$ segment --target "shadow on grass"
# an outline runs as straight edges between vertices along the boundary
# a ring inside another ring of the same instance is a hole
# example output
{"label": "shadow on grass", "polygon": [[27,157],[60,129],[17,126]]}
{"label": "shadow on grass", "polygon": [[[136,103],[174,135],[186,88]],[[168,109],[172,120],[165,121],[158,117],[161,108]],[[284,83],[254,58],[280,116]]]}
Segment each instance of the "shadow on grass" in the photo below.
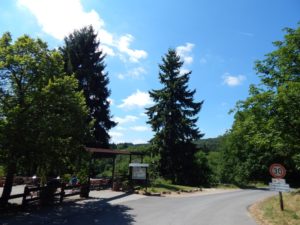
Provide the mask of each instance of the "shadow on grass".
{"label": "shadow on grass", "polygon": [[236,185],[238,188],[243,189],[259,190],[265,191],[269,191],[269,187],[265,186],[267,187],[257,187],[254,185],[245,185],[241,184],[243,185]]}
{"label": "shadow on grass", "polygon": [[162,188],[166,189],[170,191],[180,191],[182,188],[177,187],[173,185],[165,184],[155,184],[151,187],[156,188]]}
{"label": "shadow on grass", "polygon": [[132,208],[122,205],[112,205],[107,202],[120,198],[128,196],[130,194],[123,194],[118,196],[106,199],[92,198],[85,200],[68,202],[50,207],[48,207],[20,212],[13,215],[0,215],[0,225],[18,225],[37,224],[35,225],[52,224],[76,225],[93,224],[110,225],[115,224],[130,225],[135,222],[134,218],[130,213]]}

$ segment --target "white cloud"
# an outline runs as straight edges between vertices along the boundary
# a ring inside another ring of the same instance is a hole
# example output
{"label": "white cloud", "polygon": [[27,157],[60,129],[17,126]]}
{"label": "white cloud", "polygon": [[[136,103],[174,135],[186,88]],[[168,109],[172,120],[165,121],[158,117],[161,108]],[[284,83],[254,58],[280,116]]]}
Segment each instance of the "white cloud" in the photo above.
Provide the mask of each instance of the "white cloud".
{"label": "white cloud", "polygon": [[[120,52],[122,53],[126,53],[129,57],[129,61],[134,62],[139,62],[140,59],[143,59],[147,57],[147,52],[143,50],[134,50],[129,48],[129,47],[131,43],[134,39],[133,35],[127,34],[123,36],[118,40],[117,46]],[[120,58],[123,59],[125,58]]]}
{"label": "white cloud", "polygon": [[147,73],[145,69],[141,66],[139,67],[137,67],[130,70],[125,74],[118,74],[118,78],[122,80],[126,78],[127,77],[129,77],[135,79],[141,79],[143,78],[143,74],[146,74]]}
{"label": "white cloud", "polygon": [[139,90],[136,91],[136,92],[129,96],[125,99],[122,100],[123,103],[118,106],[120,108],[126,108],[128,109],[136,107],[145,107],[145,106],[153,104],[153,103],[150,97],[148,92],[142,92]]}
{"label": "white cloud", "polygon": [[[114,50],[106,45],[102,44],[101,45],[100,47],[99,47],[102,52],[103,50],[103,53],[109,56],[115,56],[116,54]],[[102,43],[101,41],[100,43]]]}
{"label": "white cloud", "polygon": [[229,86],[237,86],[242,84],[242,82],[247,78],[243,75],[238,75],[236,76],[228,74],[230,73],[226,73],[222,76],[223,80],[223,84],[225,84]]}
{"label": "white cloud", "polygon": [[181,57],[186,65],[192,64],[193,60],[193,58],[190,54],[192,51],[195,45],[191,43],[186,43],[186,44],[182,46],[178,46],[176,49],[177,54]]}
{"label": "white cloud", "polygon": [[65,1],[57,0],[38,0],[40,1],[32,0],[18,0],[18,4],[20,7],[24,7],[28,9],[36,18],[43,31],[48,34],[49,34],[57,39],[62,40],[67,34],[71,33],[74,29],[78,29],[84,26],[92,24],[96,30],[101,30],[104,25],[104,21],[100,18],[97,12],[93,10],[86,12],[84,11],[82,6],[80,0],[63,0]]}
{"label": "white cloud", "polygon": [[109,98],[107,99],[111,106],[115,104],[114,103],[115,101],[113,99]]}
{"label": "white cloud", "polygon": [[118,131],[125,131],[127,129],[121,126],[116,126],[116,128],[114,128]]}
{"label": "white cloud", "polygon": [[148,143],[148,141],[143,139],[137,139],[130,141],[134,144],[144,144]]}
{"label": "white cloud", "polygon": [[184,57],[184,60],[185,64],[192,64],[193,60],[193,57],[189,56],[185,56],[187,57]]}
{"label": "white cloud", "polygon": [[125,75],[123,74],[118,74],[117,77],[121,80],[125,79]]}
{"label": "white cloud", "polygon": [[135,38],[130,34],[123,35],[121,38],[117,38],[105,28],[105,22],[95,10],[85,11],[82,5],[83,1],[77,0],[18,0],[18,7],[28,9],[36,18],[38,23],[44,32],[59,40],[63,40],[64,37],[76,30],[80,29],[85,26],[92,25],[99,36],[101,45],[100,47],[103,51],[105,53],[110,56],[114,56],[118,55],[125,59],[128,57],[130,62],[136,62],[147,57],[147,52],[143,50],[137,50],[130,48],[130,45]]}
{"label": "white cloud", "polygon": [[129,128],[132,129],[130,130],[142,132],[145,131],[149,131],[150,130],[149,127],[145,126],[134,126]]}
{"label": "white cloud", "polygon": [[182,75],[190,72],[190,70],[183,68],[180,70],[180,74]]}
{"label": "white cloud", "polygon": [[118,138],[124,136],[124,134],[120,132],[110,131],[109,130],[109,135],[113,138]]}
{"label": "white cloud", "polygon": [[109,134],[111,138],[111,142],[116,143],[120,143],[125,142],[124,139],[124,134],[122,132],[110,131],[109,130]]}
{"label": "white cloud", "polygon": [[139,114],[141,117],[145,117],[149,116],[145,113],[143,112]]}
{"label": "white cloud", "polygon": [[136,121],[138,118],[138,117],[130,115],[126,115],[126,116],[122,118],[123,117],[114,117],[113,120],[117,122],[119,124],[123,124]]}

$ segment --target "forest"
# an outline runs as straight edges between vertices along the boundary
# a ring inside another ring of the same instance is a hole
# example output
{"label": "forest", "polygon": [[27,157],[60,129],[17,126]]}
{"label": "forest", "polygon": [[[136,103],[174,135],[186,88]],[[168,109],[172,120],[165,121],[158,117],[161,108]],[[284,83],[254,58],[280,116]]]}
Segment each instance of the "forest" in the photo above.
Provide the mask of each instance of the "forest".
{"label": "forest", "polygon": [[[9,32],[2,34],[0,41],[0,177],[5,177],[5,184],[0,203],[6,203],[11,192],[14,176],[19,175],[28,176],[35,174],[41,178],[41,184],[45,185],[48,177],[69,174],[78,174],[82,180],[89,175],[88,164],[90,156],[84,149],[85,146],[102,148],[121,149],[144,152],[146,156],[144,161],[150,165],[149,171],[151,180],[164,179],[176,184],[196,186],[210,186],[220,184],[246,185],[255,182],[267,183],[271,180],[268,169],[272,163],[282,163],[287,169],[287,182],[294,186],[299,185],[300,169],[300,28],[285,28],[283,40],[274,42],[274,51],[265,54],[265,59],[254,61],[254,69],[261,82],[249,87],[249,96],[237,102],[235,107],[230,111],[234,116],[233,126],[224,134],[215,138],[203,139],[205,131],[200,131],[197,125],[198,117],[205,100],[197,101],[193,98],[197,90],[189,90],[189,81],[192,71],[181,73],[183,62],[175,49],[169,48],[159,64],[158,79],[161,85],[160,89],[149,90],[149,95],[155,104],[145,109],[149,124],[154,134],[151,140],[143,145],[135,145],[131,143],[123,143],[115,144],[110,142],[109,130],[118,125],[111,116],[109,98],[111,91],[109,87],[109,74],[106,70],[105,55],[99,48],[100,43],[92,25],[75,31],[64,39],[64,45],[56,49],[49,49],[45,41],[24,35],[14,40]],[[110,176],[111,169],[109,160],[98,160],[93,169],[97,176]],[[128,159],[120,157],[117,160],[117,173],[121,176],[128,176]]]}

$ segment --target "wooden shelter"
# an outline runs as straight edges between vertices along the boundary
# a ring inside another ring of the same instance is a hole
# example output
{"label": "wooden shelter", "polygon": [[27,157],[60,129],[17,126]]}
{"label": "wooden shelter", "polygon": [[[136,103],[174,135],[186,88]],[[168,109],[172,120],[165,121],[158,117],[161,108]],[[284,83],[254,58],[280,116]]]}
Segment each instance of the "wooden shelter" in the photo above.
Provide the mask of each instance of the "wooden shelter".
{"label": "wooden shelter", "polygon": [[[127,164],[130,164],[132,160],[132,156],[140,156],[141,162],[141,163],[143,162],[143,158],[145,154],[141,152],[132,152],[124,150],[119,150],[109,149],[99,148],[85,147],[85,150],[90,153],[92,154],[91,160],[93,161],[94,159],[101,158],[112,158],[113,160],[112,180],[112,185],[113,185],[115,177],[115,166],[116,156],[121,155],[128,155],[129,157],[129,163]],[[89,163],[92,164],[92,163],[93,162]]]}

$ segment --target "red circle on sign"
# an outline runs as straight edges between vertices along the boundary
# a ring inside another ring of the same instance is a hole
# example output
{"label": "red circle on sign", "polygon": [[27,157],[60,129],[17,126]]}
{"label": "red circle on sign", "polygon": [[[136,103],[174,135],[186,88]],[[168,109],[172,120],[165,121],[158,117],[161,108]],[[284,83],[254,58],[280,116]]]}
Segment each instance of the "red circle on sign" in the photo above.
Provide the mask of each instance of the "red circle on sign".
{"label": "red circle on sign", "polygon": [[272,177],[277,178],[284,178],[286,174],[286,169],[280,164],[272,164],[269,169],[269,171]]}

